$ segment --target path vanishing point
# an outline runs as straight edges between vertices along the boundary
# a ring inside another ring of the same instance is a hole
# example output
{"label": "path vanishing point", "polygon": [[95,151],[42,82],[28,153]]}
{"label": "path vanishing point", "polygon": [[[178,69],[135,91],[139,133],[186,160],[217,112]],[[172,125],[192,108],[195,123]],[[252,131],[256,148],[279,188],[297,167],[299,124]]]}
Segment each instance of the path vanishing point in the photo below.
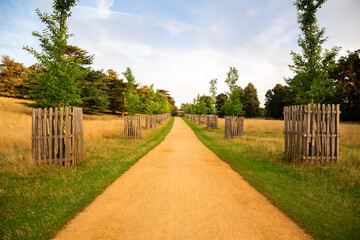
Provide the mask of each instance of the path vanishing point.
{"label": "path vanishing point", "polygon": [[174,126],[163,142],[153,149],[113,183],[87,207],[84,211],[80,213],[59,232],[56,239],[125,239],[129,240],[140,239],[169,239],[174,240],[193,239],[202,240],[222,239],[226,240],[235,239],[313,239],[262,195],[252,187],[236,172],[201,143],[192,131],[181,118],[175,118]]}

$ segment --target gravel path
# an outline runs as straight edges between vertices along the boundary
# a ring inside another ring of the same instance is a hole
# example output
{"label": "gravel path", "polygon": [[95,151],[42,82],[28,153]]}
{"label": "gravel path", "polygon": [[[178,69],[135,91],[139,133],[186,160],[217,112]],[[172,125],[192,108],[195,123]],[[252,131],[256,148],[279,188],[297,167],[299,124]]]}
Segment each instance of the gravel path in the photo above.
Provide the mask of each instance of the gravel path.
{"label": "gravel path", "polygon": [[172,129],[164,141],[146,155],[112,184],[83,211],[79,214],[57,235],[56,239],[173,239],[204,239],[208,240],[219,239],[312,239],[290,219],[279,210],[267,199],[253,188],[237,173],[201,143],[192,131],[181,118],[176,118]]}

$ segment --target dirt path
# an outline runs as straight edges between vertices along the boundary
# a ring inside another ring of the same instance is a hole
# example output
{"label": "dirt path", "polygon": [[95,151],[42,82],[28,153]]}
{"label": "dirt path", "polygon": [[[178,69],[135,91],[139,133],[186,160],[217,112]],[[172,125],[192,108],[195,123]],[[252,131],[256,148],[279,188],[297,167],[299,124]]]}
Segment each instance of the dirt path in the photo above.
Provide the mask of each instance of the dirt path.
{"label": "dirt path", "polygon": [[308,235],[286,216],[276,208],[263,196],[253,188],[237,173],[202,144],[182,119],[176,118],[172,130],[163,142],[150,152],[111,185],[90,205],[66,226],[55,239],[193,239],[294,239],[312,239]]}

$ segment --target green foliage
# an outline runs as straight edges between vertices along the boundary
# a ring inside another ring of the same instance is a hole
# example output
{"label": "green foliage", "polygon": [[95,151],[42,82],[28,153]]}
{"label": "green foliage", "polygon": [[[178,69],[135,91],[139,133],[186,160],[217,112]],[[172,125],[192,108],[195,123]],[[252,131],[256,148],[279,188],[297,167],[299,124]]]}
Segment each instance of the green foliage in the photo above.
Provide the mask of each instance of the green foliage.
{"label": "green foliage", "polygon": [[335,90],[333,81],[329,77],[329,72],[335,67],[335,58],[341,48],[337,47],[334,47],[330,50],[325,50],[323,54],[321,45],[327,40],[324,36],[325,30],[317,25],[316,12],[326,0],[296,0],[294,3],[298,11],[298,20],[303,36],[299,36],[298,45],[303,49],[301,54],[291,51],[291,53],[294,64],[289,66],[292,71],[296,74],[293,78],[285,79],[292,91],[296,92],[296,102],[301,104],[314,103],[320,103],[326,98],[333,95]]}
{"label": "green foliage", "polygon": [[234,67],[230,67],[228,74],[227,72],[227,77],[225,81],[229,87],[230,91],[228,94],[228,99],[223,106],[225,114],[229,116],[238,116],[243,114],[242,105],[240,101],[240,97],[242,93],[242,88],[237,85],[238,77],[238,72],[236,68]]}
{"label": "green foliage", "polygon": [[341,103],[341,119],[349,121],[360,121],[360,49],[353,52],[348,51],[348,55],[340,58],[337,63],[335,68],[331,74],[332,79],[334,79],[336,86],[336,93],[334,97],[327,100],[331,103]]}
{"label": "green foliage", "polygon": [[266,94],[265,109],[265,115],[266,117],[279,118],[283,118],[283,110],[284,106],[286,106],[293,105],[295,97],[294,98],[293,94],[288,86],[283,86],[280,84],[276,84],[276,86],[272,89],[268,90]]}
{"label": "green foliage", "polygon": [[106,81],[105,83],[106,75],[101,71],[87,70],[87,75],[84,79],[80,81],[79,87],[81,90],[81,96],[82,104],[80,105],[83,109],[84,112],[100,112],[107,109],[109,104],[108,96],[106,93],[107,89],[106,88]]}
{"label": "green foliage", "polygon": [[32,85],[31,95],[37,102],[38,106],[43,107],[50,107],[75,106],[81,104],[80,93],[78,86],[78,80],[84,77],[86,73],[82,67],[81,59],[75,56],[70,56],[65,54],[68,47],[67,41],[70,36],[68,32],[67,20],[71,15],[70,9],[76,5],[76,0],[53,0],[53,14],[41,13],[39,9],[35,9],[41,21],[47,26],[41,33],[34,31],[32,35],[38,38],[42,51],[38,52],[32,48],[27,46],[23,48],[30,53],[37,59],[43,70],[40,72],[33,72],[33,77],[37,79],[37,84]]}
{"label": "green foliage", "polygon": [[129,90],[133,90],[134,86],[135,88],[135,83],[136,81],[131,69],[128,66],[126,70],[126,71],[122,73],[125,77],[127,81],[127,87]]}
{"label": "green foliage", "polygon": [[239,116],[244,114],[243,112],[242,105],[240,101],[240,98],[242,90],[239,86],[238,89],[237,89],[230,93],[230,95],[228,99],[225,103],[223,107],[224,109],[225,115],[230,116]]}
{"label": "green foliage", "polygon": [[238,71],[235,67],[231,67],[231,65],[229,71],[227,74],[227,79],[226,77],[225,83],[229,86],[230,92],[231,93],[238,89],[237,82],[239,77],[238,75]]}
{"label": "green foliage", "polygon": [[224,105],[227,100],[228,100],[228,96],[226,94],[222,93],[218,95],[217,95],[215,104],[217,113],[220,116],[218,117],[223,117],[225,116],[225,112]]}
{"label": "green foliage", "polygon": [[243,109],[243,110],[245,113],[245,117],[250,117],[248,118],[260,116],[259,115],[260,113],[260,103],[258,99],[257,91],[255,87],[252,83],[249,83],[244,89],[242,92],[241,97],[240,97]]}
{"label": "green foliage", "polygon": [[210,85],[210,91],[209,89],[211,100],[211,107],[212,113],[210,114],[216,114],[216,106],[215,101],[216,103],[217,85],[216,87],[217,83],[217,79],[213,79],[209,81]]}
{"label": "green foliage", "polygon": [[115,71],[111,69],[110,69],[108,70],[107,71],[106,79],[107,87],[107,91],[109,102],[109,110],[111,110],[114,114],[117,110],[123,112],[127,109],[125,107],[124,94],[127,90],[126,83],[121,79],[120,79]]}
{"label": "green foliage", "polygon": [[24,81],[27,77],[27,70],[22,63],[15,62],[14,59],[10,59],[9,56],[2,56],[0,67],[0,95],[7,96],[15,97],[19,97],[22,96],[21,92],[20,92],[23,87],[24,83]]}
{"label": "green foliage", "polygon": [[130,116],[131,115],[135,115],[141,108],[141,102],[139,96],[136,92],[135,90],[131,90],[122,94],[124,94],[125,103],[127,110]]}
{"label": "green foliage", "polygon": [[156,112],[157,112],[159,108],[159,104],[157,103],[155,99],[156,97],[156,93],[153,88],[153,85],[151,85],[149,89],[145,100],[146,100],[145,105],[145,113],[148,115],[152,115]]}
{"label": "green foliage", "polygon": [[169,102],[168,103],[167,98],[162,91],[163,90],[157,90],[156,93],[155,101],[157,105],[157,108],[154,113],[156,114],[169,113],[171,112],[171,106]]}

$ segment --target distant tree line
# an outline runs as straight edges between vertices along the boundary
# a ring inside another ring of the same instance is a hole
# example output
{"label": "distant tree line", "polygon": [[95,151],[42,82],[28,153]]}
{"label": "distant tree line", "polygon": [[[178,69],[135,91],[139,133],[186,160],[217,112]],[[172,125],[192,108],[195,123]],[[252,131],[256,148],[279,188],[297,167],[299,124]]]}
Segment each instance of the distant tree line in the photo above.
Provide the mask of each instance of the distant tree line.
{"label": "distant tree line", "polygon": [[[129,66],[123,74],[125,79],[121,78],[118,73],[109,68],[105,73],[103,70],[95,70],[87,66],[92,64],[93,56],[89,55],[86,51],[70,45],[67,54],[76,54],[78,58],[82,59],[84,63],[82,66],[84,73],[82,77],[76,80],[76,85],[78,96],[77,102],[69,105],[82,107],[85,112],[90,113],[106,111],[107,110],[113,113],[118,112],[144,113],[149,114],[157,114],[169,112],[176,114],[177,110],[174,99],[167,90],[157,90],[150,86],[142,86],[135,82],[135,78]],[[21,63],[16,62],[8,56],[2,56],[0,67],[0,96],[33,99],[44,99],[33,104],[34,107],[53,107],[58,106],[44,101],[49,98],[42,97],[43,92],[38,80],[34,75],[39,74],[46,70],[38,64],[31,65],[30,67],[26,67]],[[130,89],[129,80],[132,81]],[[125,100],[128,96],[128,101]]]}
{"label": "distant tree line", "polygon": [[195,114],[215,114],[221,117],[228,116],[234,116],[257,117],[261,116],[260,103],[258,99],[257,90],[252,83],[249,83],[244,89],[237,84],[239,76],[238,75],[238,70],[234,67],[230,67],[229,71],[225,80],[225,82],[229,88],[229,92],[217,94],[216,89],[217,79],[212,79],[210,82],[210,96],[204,95],[199,95],[190,103],[182,104],[181,109],[184,113]]}
{"label": "distant tree line", "polygon": [[54,107],[79,106],[83,108],[84,112],[98,112],[108,110],[112,112],[127,112],[132,115],[137,113],[157,114],[171,112],[175,114],[177,110],[174,100],[167,90],[155,90],[152,86],[142,86],[136,82],[134,75],[129,67],[122,73],[125,79],[120,78],[114,70],[110,69],[105,72],[101,70],[94,70],[90,66],[93,62],[94,55],[89,54],[86,50],[68,44],[68,39],[71,35],[68,31],[67,21],[71,14],[70,9],[76,5],[76,0],[53,0],[53,12],[49,14],[36,9],[37,14],[46,27],[41,33],[34,31],[33,34],[40,42],[41,51],[37,51],[31,47],[25,45],[24,49],[34,56],[39,62],[27,68],[21,63],[16,62],[8,56],[2,56],[0,67],[0,96],[27,98],[36,100],[35,107]]}

